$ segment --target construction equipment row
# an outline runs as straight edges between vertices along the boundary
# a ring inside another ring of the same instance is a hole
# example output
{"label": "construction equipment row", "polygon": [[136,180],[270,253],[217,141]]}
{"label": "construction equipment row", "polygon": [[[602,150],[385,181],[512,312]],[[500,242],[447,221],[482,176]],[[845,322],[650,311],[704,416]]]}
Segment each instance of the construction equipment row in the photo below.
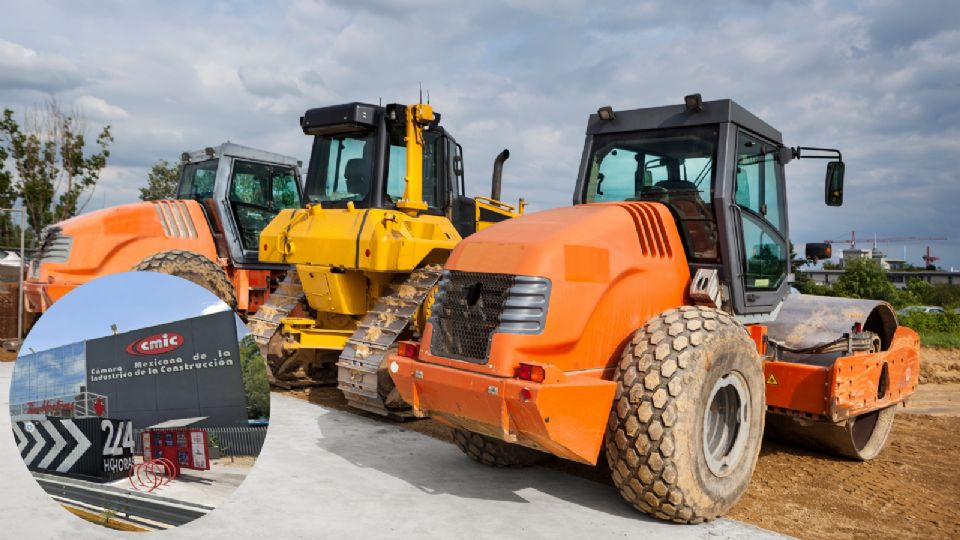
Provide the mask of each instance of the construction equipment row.
{"label": "construction equipment row", "polygon": [[[548,454],[592,465],[605,453],[617,490],[639,510],[664,519],[693,524],[721,516],[735,504],[750,482],[764,432],[854,459],[873,459],[886,443],[896,407],[914,392],[919,378],[919,336],[898,324],[892,308],[884,302],[791,294],[785,167],[793,159],[828,159],[824,188],[827,206],[841,206],[845,165],[838,149],[784,146],[780,132],[730,99],[705,102],[695,93],[678,105],[626,110],[603,107],[589,119],[572,206],[533,213],[499,202],[504,151],[495,161],[491,198],[464,196],[462,151],[429,104],[377,106],[353,103],[308,110],[299,123],[314,144],[303,189],[293,160],[229,144],[185,156],[179,199],[130,205],[76,217],[49,230],[28,280],[28,306],[41,311],[71,288],[102,274],[135,268],[175,273],[207,287],[243,312],[270,365],[275,384],[283,386],[337,382],[351,406],[397,419],[429,416],[453,428],[455,444],[476,461],[495,466],[532,465]],[[829,245],[807,244],[808,258],[824,258]]]}

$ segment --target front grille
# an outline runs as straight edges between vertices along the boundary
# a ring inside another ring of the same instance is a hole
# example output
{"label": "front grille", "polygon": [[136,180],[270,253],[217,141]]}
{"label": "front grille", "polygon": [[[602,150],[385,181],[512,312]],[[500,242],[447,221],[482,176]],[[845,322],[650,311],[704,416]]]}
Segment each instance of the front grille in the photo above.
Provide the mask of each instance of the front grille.
{"label": "front grille", "polygon": [[476,363],[483,363],[487,361],[491,339],[494,333],[537,334],[542,332],[545,322],[551,282],[547,278],[486,273],[451,271],[444,271],[432,308],[430,320],[433,326],[433,335],[430,346],[431,354]]}
{"label": "front grille", "polygon": [[69,258],[72,247],[72,238],[62,234],[58,227],[49,227],[43,231],[41,245],[31,269],[31,278],[38,278],[40,273],[40,264],[48,262],[62,263],[66,262]]}

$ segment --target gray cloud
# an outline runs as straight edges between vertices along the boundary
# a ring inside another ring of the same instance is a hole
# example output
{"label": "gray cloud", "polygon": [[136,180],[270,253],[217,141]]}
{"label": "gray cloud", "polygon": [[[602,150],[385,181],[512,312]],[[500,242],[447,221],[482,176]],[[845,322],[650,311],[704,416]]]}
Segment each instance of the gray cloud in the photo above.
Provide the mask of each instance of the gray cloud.
{"label": "gray cloud", "polygon": [[877,0],[867,5],[872,14],[869,31],[872,42],[878,49],[885,50],[907,47],[919,41],[925,40],[942,32],[956,31],[960,22],[960,10],[953,0],[926,0],[921,2],[906,0]]}
{"label": "gray cloud", "polygon": [[238,69],[238,76],[244,87],[252,94],[263,97],[272,98],[279,98],[285,96],[302,94],[297,80],[285,69],[268,68],[259,66],[244,66]]}
{"label": "gray cloud", "polygon": [[65,58],[59,55],[43,54],[24,46],[0,39],[0,90],[38,90],[48,92],[64,91],[76,87],[81,83],[82,79],[76,66]]}

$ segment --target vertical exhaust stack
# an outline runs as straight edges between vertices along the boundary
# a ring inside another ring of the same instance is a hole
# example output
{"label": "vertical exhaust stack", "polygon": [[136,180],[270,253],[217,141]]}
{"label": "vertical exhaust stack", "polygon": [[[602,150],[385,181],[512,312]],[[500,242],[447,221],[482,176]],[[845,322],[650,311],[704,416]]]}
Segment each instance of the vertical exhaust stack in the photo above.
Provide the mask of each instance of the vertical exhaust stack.
{"label": "vertical exhaust stack", "polygon": [[499,201],[501,196],[502,174],[503,163],[510,157],[510,153],[508,149],[504,149],[495,159],[492,176],[492,182],[491,199]]}

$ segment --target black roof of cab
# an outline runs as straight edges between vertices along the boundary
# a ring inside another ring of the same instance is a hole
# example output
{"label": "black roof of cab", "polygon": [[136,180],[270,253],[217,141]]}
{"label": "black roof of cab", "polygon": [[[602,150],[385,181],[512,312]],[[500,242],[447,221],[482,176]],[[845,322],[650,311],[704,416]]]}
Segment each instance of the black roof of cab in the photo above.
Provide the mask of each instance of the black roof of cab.
{"label": "black roof of cab", "polygon": [[588,120],[587,134],[592,135],[680,127],[705,125],[731,122],[770,140],[782,144],[782,136],[780,132],[732,100],[704,101],[702,110],[689,110],[682,104],[619,111],[615,111],[615,118],[611,120],[602,120],[598,114],[592,114]]}
{"label": "black roof of cab", "polygon": [[307,110],[300,119],[300,124],[304,133],[308,135],[323,135],[329,133],[345,133],[368,130],[376,126],[379,114],[383,111],[383,107],[358,102],[349,103],[311,109]]}

